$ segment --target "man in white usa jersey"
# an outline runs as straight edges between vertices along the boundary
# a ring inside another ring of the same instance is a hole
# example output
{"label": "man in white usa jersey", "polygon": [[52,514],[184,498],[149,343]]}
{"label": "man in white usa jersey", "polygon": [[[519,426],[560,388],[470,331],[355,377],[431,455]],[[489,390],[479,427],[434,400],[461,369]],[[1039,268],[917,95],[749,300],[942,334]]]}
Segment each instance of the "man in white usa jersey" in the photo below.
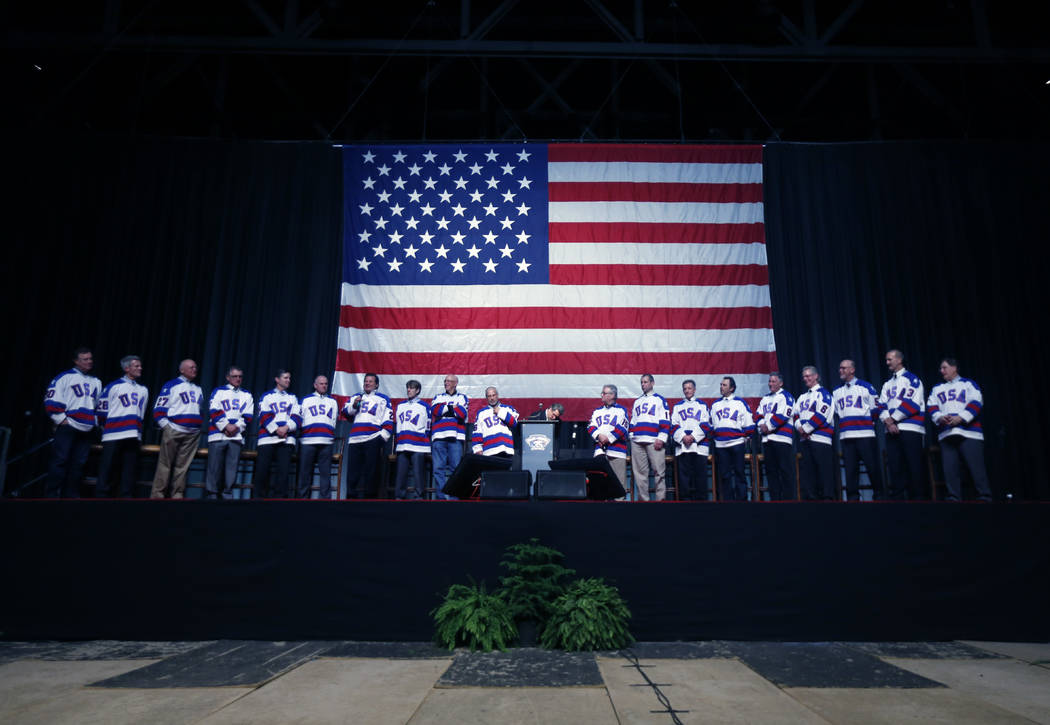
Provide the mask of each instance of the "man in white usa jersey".
{"label": "man in white usa jersey", "polygon": [[171,489],[170,494],[172,499],[183,499],[185,493],[187,472],[197,451],[202,423],[201,406],[203,399],[203,391],[194,381],[197,376],[198,368],[195,361],[186,358],[179,365],[179,376],[165,383],[157,397],[154,407],[154,419],[162,431],[158,460],[150,498],[165,498],[170,478]]}
{"label": "man in white usa jersey", "polygon": [[115,464],[119,464],[120,476],[119,496],[126,498],[132,496],[141,441],[142,429],[148,395],[147,388],[137,382],[142,374],[141,358],[129,354],[120,360],[124,375],[106,386],[99,398],[97,411],[102,430],[102,455],[100,461],[96,497],[106,497],[110,495],[110,475]]}
{"label": "man in white usa jersey", "polygon": [[755,417],[756,426],[762,437],[762,449],[766,472],[768,489],[771,501],[797,499],[798,484],[796,474],[796,457],[794,449],[794,431],[792,423],[795,400],[789,392],[783,389],[783,379],[780,372],[771,372],[768,378],[769,393],[760,400]]}
{"label": "man in white usa jersey", "polygon": [[331,465],[338,411],[338,404],[328,393],[329,379],[323,375],[317,375],[313,383],[314,393],[304,398],[300,404],[302,427],[300,442],[297,498],[310,498],[315,464],[318,472],[319,490],[319,499],[331,499]]}
{"label": "man in white usa jersey", "polygon": [[238,365],[229,366],[226,376],[227,384],[216,388],[211,394],[209,405],[208,461],[205,497],[233,499],[241,452],[244,442],[243,433],[254,418],[254,399],[251,393],[242,387],[243,371]]}
{"label": "man in white usa jersey", "polygon": [[919,378],[904,367],[903,352],[894,348],[886,353],[885,362],[892,376],[883,384],[878,400],[879,417],[885,426],[887,455],[890,476],[889,487],[889,498],[900,500],[906,499],[915,500],[928,498],[922,458],[925,428],[924,411],[925,407],[923,383]]}
{"label": "man in white usa jersey", "polygon": [[88,374],[93,369],[93,355],[90,349],[82,347],[75,350],[73,356],[73,368],[57,375],[49,384],[45,397],[45,409],[54,427],[52,451],[46,488],[46,497],[77,498],[83,469],[90,449],[91,440],[97,425],[96,407],[101,388],[100,380]]}
{"label": "man in white usa jersey", "polygon": [[934,387],[927,402],[930,417],[938,429],[938,439],[942,455],[942,462],[949,501],[960,501],[962,497],[962,486],[961,463],[967,467],[975,486],[980,501],[991,501],[992,497],[983,455],[983,430],[981,420],[983,397],[979,386],[973,381],[959,376],[957,360],[947,357],[942,359],[940,369],[944,382]]}

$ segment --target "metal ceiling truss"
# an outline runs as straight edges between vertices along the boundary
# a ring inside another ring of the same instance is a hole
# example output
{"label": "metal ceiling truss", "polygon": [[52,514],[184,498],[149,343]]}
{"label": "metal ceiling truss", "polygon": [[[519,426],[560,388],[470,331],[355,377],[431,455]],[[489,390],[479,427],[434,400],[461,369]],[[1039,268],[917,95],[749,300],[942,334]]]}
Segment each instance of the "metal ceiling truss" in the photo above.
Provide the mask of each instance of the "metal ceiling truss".
{"label": "metal ceiling truss", "polygon": [[[107,0],[97,12],[95,27],[75,30],[17,22],[1,36],[8,55],[52,57],[66,74],[32,110],[35,121],[83,113],[91,127],[190,135],[235,136],[338,140],[418,133],[444,139],[454,127],[463,139],[476,130],[483,137],[515,138],[537,128],[541,137],[589,139],[628,136],[679,140],[730,133],[739,138],[804,138],[832,113],[851,126],[853,137],[878,138],[908,135],[909,127],[887,104],[896,88],[886,78],[902,79],[942,117],[944,136],[969,135],[976,120],[956,91],[946,89],[944,67],[1004,69],[1014,86],[1027,82],[1016,74],[1050,64],[1050,48],[994,44],[985,0],[969,0],[970,43],[910,44],[838,42],[874,3],[855,0],[826,14],[816,0],[801,0],[801,16],[789,17],[771,0],[752,0],[772,35],[753,42],[708,42],[704,10],[683,11],[674,0],[562,0],[577,13],[544,39],[520,38],[515,19],[535,8],[526,0],[475,3],[459,0],[457,13],[433,0],[420,0],[405,11],[388,10],[390,22],[365,35],[333,28],[332,18],[359,10],[338,0],[245,0],[225,9],[240,32],[207,32],[207,24],[191,17],[150,21],[167,6],[154,0],[135,3]],[[186,86],[182,77],[192,69],[207,85],[204,108],[183,108],[184,118],[150,118],[150,111]],[[123,95],[124,124],[86,103],[87,89],[127,87],[134,72],[138,91]],[[1046,125],[1047,101],[1030,93],[1031,113]],[[283,103],[289,106],[267,131],[265,108]],[[260,92],[260,71],[278,93]],[[422,96],[422,109],[412,107],[415,96]],[[211,123],[202,124],[200,114],[211,114]]]}

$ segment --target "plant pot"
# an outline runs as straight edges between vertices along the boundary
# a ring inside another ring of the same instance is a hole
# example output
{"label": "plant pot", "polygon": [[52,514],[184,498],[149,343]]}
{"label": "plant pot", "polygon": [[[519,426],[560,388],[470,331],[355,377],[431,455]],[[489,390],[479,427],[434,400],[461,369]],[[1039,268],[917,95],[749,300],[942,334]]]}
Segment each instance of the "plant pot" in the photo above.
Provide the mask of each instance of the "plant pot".
{"label": "plant pot", "polygon": [[526,647],[533,647],[537,645],[538,623],[534,620],[522,620],[517,623],[518,630],[519,646]]}

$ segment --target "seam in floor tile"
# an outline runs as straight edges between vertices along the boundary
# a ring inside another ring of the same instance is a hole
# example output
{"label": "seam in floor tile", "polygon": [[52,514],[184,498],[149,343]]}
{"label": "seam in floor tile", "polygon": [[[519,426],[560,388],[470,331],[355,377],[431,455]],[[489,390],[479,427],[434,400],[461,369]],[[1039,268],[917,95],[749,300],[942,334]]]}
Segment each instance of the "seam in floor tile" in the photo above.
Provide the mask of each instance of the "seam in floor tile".
{"label": "seam in floor tile", "polygon": [[646,686],[651,687],[659,702],[666,708],[662,710],[649,710],[650,714],[669,714],[674,725],[684,725],[678,715],[678,713],[687,713],[691,711],[687,710],[678,710],[673,708],[669,699],[660,688],[660,684],[651,680],[636,656],[628,650],[621,650],[621,655],[631,664],[624,667],[634,667],[646,682]]}

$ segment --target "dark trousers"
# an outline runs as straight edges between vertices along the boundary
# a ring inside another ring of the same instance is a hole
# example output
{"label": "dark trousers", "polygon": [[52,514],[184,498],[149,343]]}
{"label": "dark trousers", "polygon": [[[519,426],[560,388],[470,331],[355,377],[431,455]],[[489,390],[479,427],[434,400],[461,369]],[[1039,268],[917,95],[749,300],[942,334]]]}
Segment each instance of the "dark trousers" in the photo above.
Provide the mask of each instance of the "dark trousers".
{"label": "dark trousers", "polygon": [[205,497],[214,499],[220,496],[225,499],[233,499],[239,465],[242,442],[235,440],[226,439],[208,443],[208,456]]}
{"label": "dark trousers", "polygon": [[701,500],[706,501],[708,497],[707,458],[699,453],[688,452],[679,454],[675,459],[677,467],[678,480],[677,495],[678,500]]}
{"label": "dark trousers", "polygon": [[947,501],[962,501],[962,473],[960,463],[965,464],[974,483],[980,501],[991,501],[992,497],[983,454],[983,441],[964,437],[959,435],[953,435],[939,441],[942,454],[942,462],[947,490]]}
{"label": "dark trousers", "polygon": [[801,453],[800,476],[803,496],[803,500],[835,500],[835,481],[834,452],[831,445],[819,443],[812,440],[802,440],[800,444]]}
{"label": "dark trousers", "polygon": [[[291,456],[293,446],[286,443],[276,443],[258,447],[255,467],[253,477],[253,490],[255,498],[287,498],[289,493],[289,476]],[[276,459],[277,471],[272,487],[270,483],[270,475],[271,463]]]}
{"label": "dark trousers", "polygon": [[331,468],[333,443],[326,444],[300,444],[297,494],[297,498],[311,498],[311,492],[314,464],[318,468],[319,493],[320,499],[331,499]]}
{"label": "dark trousers", "polygon": [[120,479],[119,496],[123,498],[133,497],[137,463],[140,450],[140,441],[136,438],[126,438],[121,440],[102,442],[102,452],[99,466],[99,475],[95,493],[96,497],[111,497],[110,481],[112,472],[115,466],[120,472]]}
{"label": "dark trousers", "polygon": [[896,500],[926,500],[929,496],[922,465],[923,434],[903,431],[896,435],[886,434],[886,441],[888,464],[890,475],[889,498]]}
{"label": "dark trousers", "polygon": [[80,431],[67,424],[56,427],[53,438],[51,458],[45,492],[46,497],[78,498],[83,469],[89,453],[93,431]]}
{"label": "dark trousers", "polygon": [[795,500],[797,496],[797,488],[795,464],[795,455],[793,445],[789,443],[766,441],[763,445],[763,450],[767,482],[770,500]]}
{"label": "dark trousers", "polygon": [[352,498],[375,498],[378,492],[377,472],[380,468],[380,459],[383,452],[385,441],[380,435],[367,441],[347,445],[348,463],[347,485],[348,495]]}
{"label": "dark trousers", "polygon": [[[395,498],[400,499],[420,499],[424,492],[424,480],[425,452],[401,451],[397,455]],[[411,485],[409,485],[409,474],[411,468]]]}
{"label": "dark trousers", "polygon": [[742,443],[736,446],[720,448],[716,447],[716,461],[719,475],[721,500],[726,501],[747,501],[745,466],[745,447]]}
{"label": "dark trousers", "polygon": [[863,459],[872,487],[874,500],[880,500],[884,498],[883,485],[876,437],[865,437],[840,440],[843,456],[847,496],[847,500],[859,500],[859,464]]}

